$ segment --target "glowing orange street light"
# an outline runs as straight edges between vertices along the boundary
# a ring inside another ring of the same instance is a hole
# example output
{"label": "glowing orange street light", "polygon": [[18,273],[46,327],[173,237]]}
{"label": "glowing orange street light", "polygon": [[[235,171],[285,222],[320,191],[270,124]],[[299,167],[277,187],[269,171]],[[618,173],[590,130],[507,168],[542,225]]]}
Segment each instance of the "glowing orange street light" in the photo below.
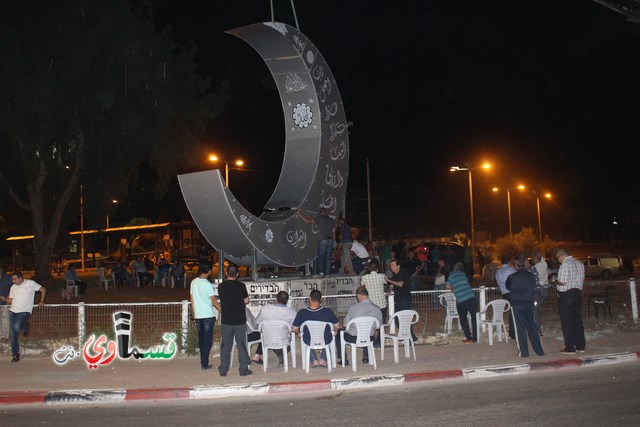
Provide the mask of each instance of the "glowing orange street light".
{"label": "glowing orange street light", "polygon": [[[537,208],[538,224],[538,232],[539,242],[542,243],[542,239],[541,220],[540,201],[537,193],[534,190],[534,195],[536,195]],[[542,196],[550,200],[552,196],[551,193],[546,193]]]}
{"label": "glowing orange street light", "polygon": [[472,169],[482,169],[487,170],[491,168],[491,164],[485,161],[481,166],[477,167],[473,167],[469,165],[465,167],[453,166],[449,167],[451,172],[462,171],[468,171],[469,187],[470,210],[471,228],[471,233],[472,257],[476,256],[475,255],[475,235],[474,214],[473,201],[472,178]]}
{"label": "glowing orange street light", "polygon": [[[511,238],[512,234],[512,220],[511,209],[510,190],[509,188],[505,188],[493,187],[491,191],[496,192],[502,190],[507,192],[508,217],[509,227],[509,235]],[[527,187],[521,184],[516,187],[516,188],[522,191]]]}
{"label": "glowing orange street light", "polygon": [[236,160],[232,162],[222,159],[216,155],[214,154],[213,154],[209,156],[209,160],[213,162],[222,161],[225,165],[225,182],[227,187],[229,188],[229,164],[231,163],[237,166],[243,166],[244,164],[243,160],[239,159]]}

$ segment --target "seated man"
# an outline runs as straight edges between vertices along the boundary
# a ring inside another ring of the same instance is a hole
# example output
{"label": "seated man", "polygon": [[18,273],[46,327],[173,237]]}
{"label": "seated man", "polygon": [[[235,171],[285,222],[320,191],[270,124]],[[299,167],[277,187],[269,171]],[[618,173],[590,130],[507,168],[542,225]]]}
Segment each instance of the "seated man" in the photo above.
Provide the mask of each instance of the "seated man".
{"label": "seated man", "polygon": [[117,287],[123,287],[125,282],[127,283],[127,288],[131,288],[132,283],[131,282],[131,275],[127,267],[121,262],[117,262],[115,267],[112,270],[115,281]]}
{"label": "seated man", "polygon": [[138,255],[132,263],[132,268],[137,276],[140,282],[140,286],[144,287],[145,286],[153,281],[153,276],[148,270],[145,264],[142,259],[142,257]]}
{"label": "seated man", "polygon": [[[75,264],[69,264],[64,276],[66,281],[73,281],[78,288],[78,297],[84,297],[86,293],[87,282],[80,280],[75,268]],[[65,293],[67,300],[71,298],[70,292],[67,289]]]}
{"label": "seated man", "polygon": [[170,272],[173,279],[175,288],[186,288],[186,283],[184,283],[184,272],[185,274],[184,266],[179,258],[176,258],[174,262],[171,266]]}
{"label": "seated man", "polygon": [[[264,321],[273,320],[282,320],[291,325],[296,315],[296,311],[286,305],[290,295],[285,291],[281,291],[277,294],[275,304],[268,304],[263,306],[256,319],[256,322],[258,326]],[[262,347],[260,343],[252,360],[257,363],[262,364]],[[278,368],[283,364],[283,352],[279,349],[272,349],[279,359]],[[290,331],[282,330],[282,337],[285,342],[290,342],[291,336]],[[259,332],[255,332],[249,335],[249,341],[259,338]]]}
{"label": "seated man", "polygon": [[[334,327],[325,329],[325,342],[330,342],[339,328],[339,320],[330,308],[322,307],[321,303],[322,299],[322,293],[317,290],[312,290],[309,296],[309,303],[308,307],[299,310],[293,322],[293,331],[300,335],[300,326],[307,320],[327,322],[331,323]],[[326,352],[323,350],[319,360],[315,351],[310,351],[310,359],[308,362],[312,367],[323,366],[327,366],[326,361]],[[307,346],[310,342],[310,337],[308,331],[303,331],[303,335],[302,340]]]}
{"label": "seated man", "polygon": [[164,257],[160,257],[159,262],[156,268],[155,273],[155,285],[156,287],[160,286],[163,279],[168,277],[168,274],[171,268],[171,264],[168,263]]}
{"label": "seated man", "polygon": [[369,254],[363,244],[356,240],[353,240],[352,244],[351,251],[354,255],[352,258],[352,262],[355,274],[357,275],[361,274],[364,270],[364,264],[369,258]]}
{"label": "seated man", "polygon": [[[369,300],[369,294],[365,286],[359,286],[356,291],[357,304],[351,306],[344,320],[344,325],[348,324],[349,321],[361,317],[373,317],[377,319],[380,326],[383,321],[381,309]],[[345,341],[349,343],[355,343],[357,336],[357,330],[355,325],[351,325],[349,329],[345,332],[344,337]],[[363,364],[369,364],[368,353],[368,348],[363,348]],[[338,355],[342,354],[341,353],[342,344],[340,340],[340,336],[338,333],[336,343]],[[370,334],[371,339],[374,340],[375,335],[377,328],[372,327]],[[345,360],[345,364],[348,365],[348,360]]]}

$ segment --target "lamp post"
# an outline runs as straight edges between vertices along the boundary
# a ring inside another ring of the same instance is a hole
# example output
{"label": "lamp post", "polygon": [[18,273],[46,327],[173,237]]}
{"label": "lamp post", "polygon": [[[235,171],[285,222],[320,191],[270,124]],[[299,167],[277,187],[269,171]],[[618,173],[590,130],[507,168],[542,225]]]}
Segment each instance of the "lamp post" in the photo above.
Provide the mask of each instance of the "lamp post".
{"label": "lamp post", "polygon": [[[512,237],[512,217],[511,208],[510,189],[508,188],[504,188],[494,187],[493,186],[492,191],[497,192],[501,190],[506,191],[507,195],[508,216],[509,228],[509,236]],[[525,189],[525,185],[520,185],[516,188],[520,190],[522,190],[521,191]]]}
{"label": "lamp post", "polygon": [[[110,238],[108,232],[106,232],[106,251],[107,259],[109,258],[110,254]],[[110,229],[109,222],[109,208],[107,208],[106,221],[106,229]],[[119,202],[115,199],[112,199],[111,202],[112,204],[116,204]]]}
{"label": "lamp post", "polygon": [[475,228],[474,219],[473,196],[472,173],[472,169],[483,169],[487,170],[491,168],[491,166],[489,163],[485,163],[478,167],[474,167],[468,166],[467,167],[451,166],[450,169],[451,172],[462,171],[468,171],[469,191],[470,209],[471,231],[471,241],[472,261],[475,254]]}
{"label": "lamp post", "polygon": [[80,227],[81,235],[80,233],[81,247],[81,271],[84,272],[85,270],[85,252],[84,229],[84,205],[83,190],[83,186],[81,183],[80,188]]}
{"label": "lamp post", "polygon": [[[540,199],[538,194],[534,191],[533,193],[536,197],[537,210],[538,226],[538,232],[539,242],[542,243],[542,239],[541,220]],[[549,199],[553,196],[549,193],[544,193],[544,197]]]}
{"label": "lamp post", "polygon": [[237,166],[241,166],[244,164],[243,160],[239,159],[238,159],[232,162],[222,159],[216,155],[209,155],[209,160],[213,162],[220,161],[224,163],[225,165],[225,183],[228,189],[229,187],[229,164],[232,163]]}

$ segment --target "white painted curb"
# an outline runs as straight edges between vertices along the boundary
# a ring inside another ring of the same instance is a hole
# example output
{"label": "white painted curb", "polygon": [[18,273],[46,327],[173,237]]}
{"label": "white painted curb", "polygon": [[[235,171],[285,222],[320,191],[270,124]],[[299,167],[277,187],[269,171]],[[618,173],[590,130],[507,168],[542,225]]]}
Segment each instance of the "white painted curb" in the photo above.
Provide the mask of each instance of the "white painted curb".
{"label": "white painted curb", "polygon": [[605,365],[633,361],[637,360],[638,357],[636,353],[613,353],[615,354],[610,354],[594,356],[581,357],[582,365],[584,367],[588,366]]}
{"label": "white painted curb", "polygon": [[338,379],[332,380],[332,388],[337,391],[385,386],[389,386],[402,385],[404,382],[404,375],[400,374],[393,374],[391,375],[370,376],[346,379]]}
{"label": "white painted curb", "polygon": [[265,383],[251,383],[249,384],[235,384],[212,386],[195,386],[190,391],[190,399],[203,399],[217,397],[244,396],[258,396],[267,394],[269,386]]}
{"label": "white painted curb", "polygon": [[481,378],[492,377],[502,375],[516,375],[528,373],[530,370],[530,365],[526,364],[521,364],[517,365],[491,366],[462,369],[463,377],[471,379],[476,378]]}

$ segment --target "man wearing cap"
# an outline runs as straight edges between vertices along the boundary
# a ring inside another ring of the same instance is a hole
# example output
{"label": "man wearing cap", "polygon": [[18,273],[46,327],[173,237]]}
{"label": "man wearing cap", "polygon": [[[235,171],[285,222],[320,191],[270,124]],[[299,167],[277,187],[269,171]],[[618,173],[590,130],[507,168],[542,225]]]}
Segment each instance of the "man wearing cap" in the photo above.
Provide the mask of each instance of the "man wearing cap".
{"label": "man wearing cap", "polygon": [[28,337],[29,331],[29,325],[28,321],[33,309],[33,303],[36,292],[40,291],[41,297],[38,305],[43,307],[46,294],[46,289],[32,280],[25,279],[21,271],[17,270],[12,275],[13,285],[10,290],[9,298],[8,296],[5,301],[11,305],[9,316],[11,335],[12,362],[17,362],[20,360],[19,341],[19,335],[20,331],[24,331],[24,335]]}

